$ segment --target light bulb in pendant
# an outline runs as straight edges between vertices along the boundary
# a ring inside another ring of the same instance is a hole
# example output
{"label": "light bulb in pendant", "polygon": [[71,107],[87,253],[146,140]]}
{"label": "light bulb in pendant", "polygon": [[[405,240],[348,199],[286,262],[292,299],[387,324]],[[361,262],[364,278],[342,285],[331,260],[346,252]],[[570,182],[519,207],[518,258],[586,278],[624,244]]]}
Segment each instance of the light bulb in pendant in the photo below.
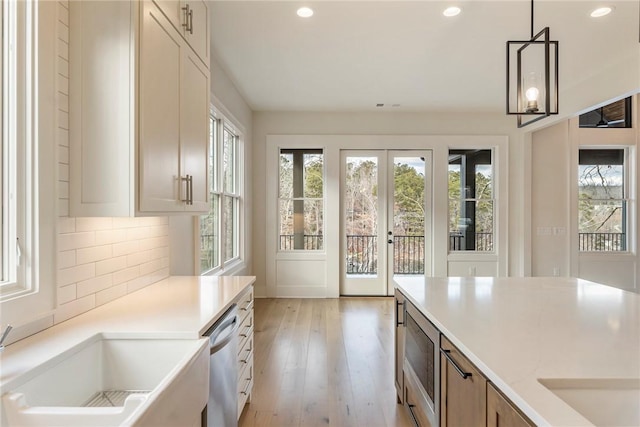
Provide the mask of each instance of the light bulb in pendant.
{"label": "light bulb in pendant", "polygon": [[529,81],[527,83],[528,88],[525,93],[525,96],[527,100],[526,113],[533,113],[538,111],[538,103],[539,91],[537,85],[535,73],[532,72],[529,77]]}

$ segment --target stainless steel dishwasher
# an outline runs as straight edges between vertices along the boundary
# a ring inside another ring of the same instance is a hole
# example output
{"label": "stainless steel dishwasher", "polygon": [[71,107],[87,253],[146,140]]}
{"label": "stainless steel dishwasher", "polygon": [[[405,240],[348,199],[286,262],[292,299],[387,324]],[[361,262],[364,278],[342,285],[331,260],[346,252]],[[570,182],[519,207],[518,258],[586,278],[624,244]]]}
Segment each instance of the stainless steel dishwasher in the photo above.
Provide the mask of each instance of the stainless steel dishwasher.
{"label": "stainless steel dishwasher", "polygon": [[204,334],[210,341],[210,373],[209,398],[206,410],[203,414],[203,427],[237,427],[237,407],[238,401],[237,368],[237,330],[239,326],[237,315],[237,306],[234,304]]}

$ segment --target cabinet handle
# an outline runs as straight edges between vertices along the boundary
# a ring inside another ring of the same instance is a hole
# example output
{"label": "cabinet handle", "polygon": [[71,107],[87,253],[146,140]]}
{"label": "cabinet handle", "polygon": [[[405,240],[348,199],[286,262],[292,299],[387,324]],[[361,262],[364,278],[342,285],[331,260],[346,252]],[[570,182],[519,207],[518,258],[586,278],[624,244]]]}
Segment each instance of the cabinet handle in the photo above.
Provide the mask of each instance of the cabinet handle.
{"label": "cabinet handle", "polygon": [[180,180],[186,183],[185,189],[186,193],[186,197],[185,199],[181,199],[181,201],[186,203],[188,205],[192,205],[193,203],[193,176],[191,175],[186,175],[185,177],[181,177]]}
{"label": "cabinet handle", "polygon": [[419,427],[419,424],[416,416],[413,410],[413,408],[417,405],[409,404],[408,405],[408,409],[415,426],[418,427]]}
{"label": "cabinet handle", "polygon": [[472,376],[472,373],[466,372],[463,371],[454,360],[451,356],[450,354],[451,350],[441,349],[440,350],[441,352],[453,366],[455,369],[463,379],[467,379],[467,378]]}
{"label": "cabinet handle", "polygon": [[[396,301],[396,326],[404,325],[404,309],[405,301],[401,302],[397,300]],[[403,307],[403,322],[401,322],[399,321],[398,308],[401,304]]]}
{"label": "cabinet handle", "polygon": [[187,3],[186,6],[181,8],[184,12],[185,10],[185,21],[186,22],[181,25],[185,28],[185,31],[187,31],[191,34],[193,34],[193,11]]}

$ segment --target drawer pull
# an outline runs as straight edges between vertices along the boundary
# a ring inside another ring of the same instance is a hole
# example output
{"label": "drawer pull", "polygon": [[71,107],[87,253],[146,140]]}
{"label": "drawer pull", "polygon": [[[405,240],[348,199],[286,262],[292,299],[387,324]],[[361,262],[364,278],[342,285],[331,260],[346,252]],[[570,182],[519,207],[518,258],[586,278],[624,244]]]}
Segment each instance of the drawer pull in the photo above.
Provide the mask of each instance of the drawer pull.
{"label": "drawer pull", "polygon": [[467,379],[467,378],[472,376],[472,373],[466,372],[463,371],[454,360],[451,356],[450,354],[451,350],[440,349],[441,352],[453,366],[455,369],[463,379]]}
{"label": "drawer pull", "polygon": [[418,427],[419,427],[419,424],[413,409],[416,405],[410,404],[408,404],[408,409],[415,426]]}

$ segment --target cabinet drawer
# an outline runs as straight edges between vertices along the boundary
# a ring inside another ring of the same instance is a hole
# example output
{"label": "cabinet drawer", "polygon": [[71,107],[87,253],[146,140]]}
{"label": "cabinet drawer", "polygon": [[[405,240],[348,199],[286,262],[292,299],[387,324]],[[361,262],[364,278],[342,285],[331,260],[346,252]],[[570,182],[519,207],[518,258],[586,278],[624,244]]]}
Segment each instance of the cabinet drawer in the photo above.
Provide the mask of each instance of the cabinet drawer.
{"label": "cabinet drawer", "polygon": [[486,400],[487,380],[483,375],[446,337],[442,336],[441,341],[441,411],[440,416],[441,426],[484,425],[486,421]]}
{"label": "cabinet drawer", "polygon": [[253,287],[251,287],[249,291],[241,297],[238,303],[238,307],[239,315],[243,319],[253,308],[252,304],[254,299],[253,296]]}
{"label": "cabinet drawer", "polygon": [[403,397],[404,405],[417,427],[439,427],[437,426],[431,426],[427,415],[418,403],[419,401],[417,388],[411,376],[405,378],[404,383],[404,395]]}
{"label": "cabinet drawer", "polygon": [[240,351],[238,355],[238,376],[239,380],[243,373],[244,369],[248,366],[252,364],[253,356],[253,339],[254,338],[250,337],[245,344],[245,345]]}
{"label": "cabinet drawer", "polygon": [[497,390],[493,384],[488,383],[487,388],[487,427],[497,427],[500,425],[504,425],[512,427],[530,427],[535,425],[515,407],[512,403]]}
{"label": "cabinet drawer", "polygon": [[250,361],[250,362],[244,369],[240,369],[242,373],[239,379],[238,384],[238,418],[242,415],[242,410],[247,402],[248,402],[251,394],[253,383],[253,366],[252,355]]}
{"label": "cabinet drawer", "polygon": [[239,355],[240,351],[245,344],[249,338],[253,336],[253,312],[250,312],[245,318],[242,322],[238,330],[238,343]]}

